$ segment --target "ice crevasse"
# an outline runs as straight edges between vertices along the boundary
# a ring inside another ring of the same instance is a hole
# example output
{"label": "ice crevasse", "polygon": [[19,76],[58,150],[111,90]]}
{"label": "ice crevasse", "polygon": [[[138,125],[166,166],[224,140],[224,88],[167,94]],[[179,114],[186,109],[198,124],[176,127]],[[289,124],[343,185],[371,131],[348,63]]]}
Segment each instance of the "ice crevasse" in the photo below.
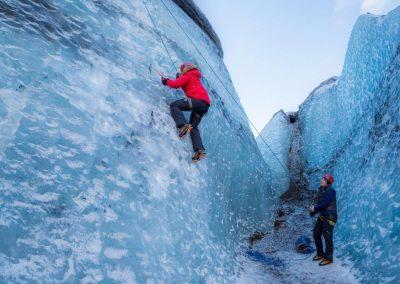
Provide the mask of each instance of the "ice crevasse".
{"label": "ice crevasse", "polygon": [[[261,134],[267,139],[291,137],[292,143],[281,143],[280,148],[286,155],[282,155],[292,178],[294,169],[300,174],[299,180],[305,181],[308,189],[316,189],[323,174],[330,171],[335,177],[335,188],[337,192],[339,220],[335,230],[336,248],[336,256],[347,258],[354,264],[360,280],[366,283],[399,282],[400,278],[400,145],[400,6],[384,16],[368,14],[360,16],[353,29],[350,39],[342,73],[339,77],[332,77],[316,88],[299,108],[293,121],[282,119],[283,114],[276,115]],[[294,166],[297,161],[290,154],[296,148],[301,161]],[[276,175],[282,174],[284,170],[275,168],[272,173]]]}
{"label": "ice crevasse", "polygon": [[[115,1],[61,1],[57,0],[7,1],[0,3],[0,64],[2,68],[0,77],[0,282],[17,281],[59,282],[80,281],[84,282],[117,281],[129,282],[162,281],[171,282],[230,281],[235,274],[237,256],[245,236],[255,228],[260,229],[269,223],[279,193],[271,185],[272,170],[262,158],[222,59],[222,50],[218,39],[206,19],[191,1],[148,0],[140,1],[119,0]],[[179,141],[169,111],[169,102],[184,97],[182,93],[169,91],[161,85],[155,68],[171,76],[175,76],[175,65],[188,60],[198,65],[205,76],[203,81],[210,93],[213,105],[200,127],[208,153],[207,159],[193,166],[190,159],[192,150],[189,141]]]}

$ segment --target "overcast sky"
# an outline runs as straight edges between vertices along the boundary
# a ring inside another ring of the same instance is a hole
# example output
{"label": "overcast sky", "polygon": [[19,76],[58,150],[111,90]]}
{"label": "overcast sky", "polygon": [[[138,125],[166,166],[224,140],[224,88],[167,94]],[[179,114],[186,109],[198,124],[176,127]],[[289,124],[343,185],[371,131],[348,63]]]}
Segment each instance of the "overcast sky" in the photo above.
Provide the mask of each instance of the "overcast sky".
{"label": "overcast sky", "polygon": [[368,12],[376,14],[383,14],[400,5],[400,0],[262,0],[194,0],[207,16],[221,40],[225,55],[224,60],[228,68],[242,103],[249,117],[260,131],[276,112],[282,109],[286,111],[296,111],[312,90],[323,81],[334,75],[340,75],[349,38],[353,25],[359,15]]}

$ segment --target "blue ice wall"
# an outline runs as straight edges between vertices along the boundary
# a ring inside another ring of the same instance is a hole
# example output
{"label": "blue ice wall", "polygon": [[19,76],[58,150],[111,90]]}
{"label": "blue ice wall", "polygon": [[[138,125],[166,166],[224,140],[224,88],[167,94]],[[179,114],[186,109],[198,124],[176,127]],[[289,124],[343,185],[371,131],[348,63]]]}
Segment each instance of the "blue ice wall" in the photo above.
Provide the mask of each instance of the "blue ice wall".
{"label": "blue ice wall", "polygon": [[[245,236],[255,228],[260,229],[270,220],[274,205],[272,198],[269,171],[259,151],[216,45],[176,4],[167,0],[144,0],[160,31],[160,35],[156,32],[142,1],[115,0],[111,1],[79,1],[41,0],[37,1],[3,1],[0,5],[0,66],[0,196],[0,282],[146,282],[225,282],[234,277],[236,254]],[[213,104],[200,127],[208,154],[207,159],[196,165],[191,163],[192,150],[189,140],[179,141],[169,112],[169,102],[184,95],[170,91],[161,86],[158,75],[148,69],[151,64],[172,77],[176,72],[159,37],[163,38],[175,65],[187,60],[198,64],[204,75],[204,83],[210,92]],[[170,10],[194,42],[188,39],[165,7]],[[221,79],[217,78],[194,47],[194,43]]]}
{"label": "blue ice wall", "polygon": [[363,15],[358,20],[353,30],[350,40],[342,74],[336,84],[332,84],[326,89],[318,90],[318,95],[312,96],[312,100],[308,99],[300,108],[299,113],[302,134],[307,143],[304,143],[304,153],[310,169],[318,169],[323,165],[328,164],[335,151],[344,145],[354,128],[359,128],[358,124],[362,117],[372,109],[374,98],[381,87],[386,71],[397,50],[400,36],[399,21],[399,10],[397,9],[385,16]]}
{"label": "blue ice wall", "polygon": [[264,159],[271,169],[272,185],[275,196],[277,197],[281,195],[289,189],[290,178],[288,165],[289,161],[289,153],[292,141],[292,133],[289,122],[288,116],[281,110],[275,114],[269,123],[264,128],[256,140]]}
{"label": "blue ice wall", "polygon": [[337,233],[341,241],[341,254],[353,260],[362,273],[362,278],[367,282],[400,282],[400,182],[399,178],[400,166],[400,49],[389,67],[382,82],[382,86],[376,94],[376,99],[370,112],[364,116],[362,126],[353,132],[342,150],[342,154],[337,157],[333,167],[337,180],[336,187],[339,193],[339,212],[341,220],[337,228]]}
{"label": "blue ice wall", "polygon": [[330,80],[318,87],[299,109],[299,122],[303,140],[303,157],[306,162],[311,188],[316,188],[319,179],[324,172],[332,172],[336,179],[335,185],[338,195],[339,221],[334,233],[337,241],[337,254],[349,258],[360,272],[361,279],[366,283],[400,282],[400,184],[399,180],[400,164],[400,7],[385,16],[364,15],[359,18],[352,33],[342,74],[338,80]]}

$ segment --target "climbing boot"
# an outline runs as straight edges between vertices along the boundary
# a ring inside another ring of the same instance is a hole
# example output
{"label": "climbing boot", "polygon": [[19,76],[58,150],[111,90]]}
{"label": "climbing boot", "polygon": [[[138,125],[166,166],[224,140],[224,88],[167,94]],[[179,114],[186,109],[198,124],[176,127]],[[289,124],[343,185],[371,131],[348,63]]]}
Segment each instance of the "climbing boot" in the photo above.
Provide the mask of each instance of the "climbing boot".
{"label": "climbing boot", "polygon": [[318,264],[321,266],[329,265],[330,264],[334,262],[331,260],[325,259],[323,260]]}
{"label": "climbing boot", "polygon": [[182,126],[179,129],[179,137],[180,139],[184,139],[187,134],[190,133],[190,132],[192,129],[193,128],[191,124],[186,124]]}
{"label": "climbing boot", "polygon": [[323,259],[323,256],[315,255],[312,260],[314,261],[318,261]]}
{"label": "climbing boot", "polygon": [[192,159],[193,163],[195,163],[206,157],[206,153],[205,150],[198,150],[193,154]]}

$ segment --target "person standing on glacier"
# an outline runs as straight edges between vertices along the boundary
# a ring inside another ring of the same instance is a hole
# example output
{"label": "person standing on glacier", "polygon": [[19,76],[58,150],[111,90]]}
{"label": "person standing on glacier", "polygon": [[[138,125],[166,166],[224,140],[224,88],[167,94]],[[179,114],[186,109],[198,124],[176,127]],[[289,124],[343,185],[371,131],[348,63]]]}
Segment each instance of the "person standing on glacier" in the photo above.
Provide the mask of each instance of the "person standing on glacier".
{"label": "person standing on glacier", "polygon": [[[187,98],[174,101],[170,105],[171,114],[179,131],[179,136],[182,140],[189,132],[191,137],[194,153],[191,161],[196,162],[203,158],[205,158],[206,154],[205,148],[204,148],[198,127],[203,116],[207,113],[211,103],[209,96],[200,79],[202,75],[198,68],[194,64],[188,63],[183,63],[180,68],[180,73],[178,73],[175,80],[162,77],[161,80],[162,84],[175,89],[182,88]],[[190,120],[189,125],[182,111],[191,111]]]}
{"label": "person standing on glacier", "polygon": [[[338,218],[336,202],[336,192],[332,186],[334,178],[330,173],[323,176],[320,182],[320,186],[318,191],[316,201],[317,201],[317,205],[310,206],[309,210],[312,217],[319,212],[320,214],[315,224],[313,231],[313,235],[316,246],[317,253],[312,260],[317,261],[322,260],[318,265],[323,266],[333,263],[333,230]],[[324,236],[326,248],[324,254],[322,241],[320,236]]]}

